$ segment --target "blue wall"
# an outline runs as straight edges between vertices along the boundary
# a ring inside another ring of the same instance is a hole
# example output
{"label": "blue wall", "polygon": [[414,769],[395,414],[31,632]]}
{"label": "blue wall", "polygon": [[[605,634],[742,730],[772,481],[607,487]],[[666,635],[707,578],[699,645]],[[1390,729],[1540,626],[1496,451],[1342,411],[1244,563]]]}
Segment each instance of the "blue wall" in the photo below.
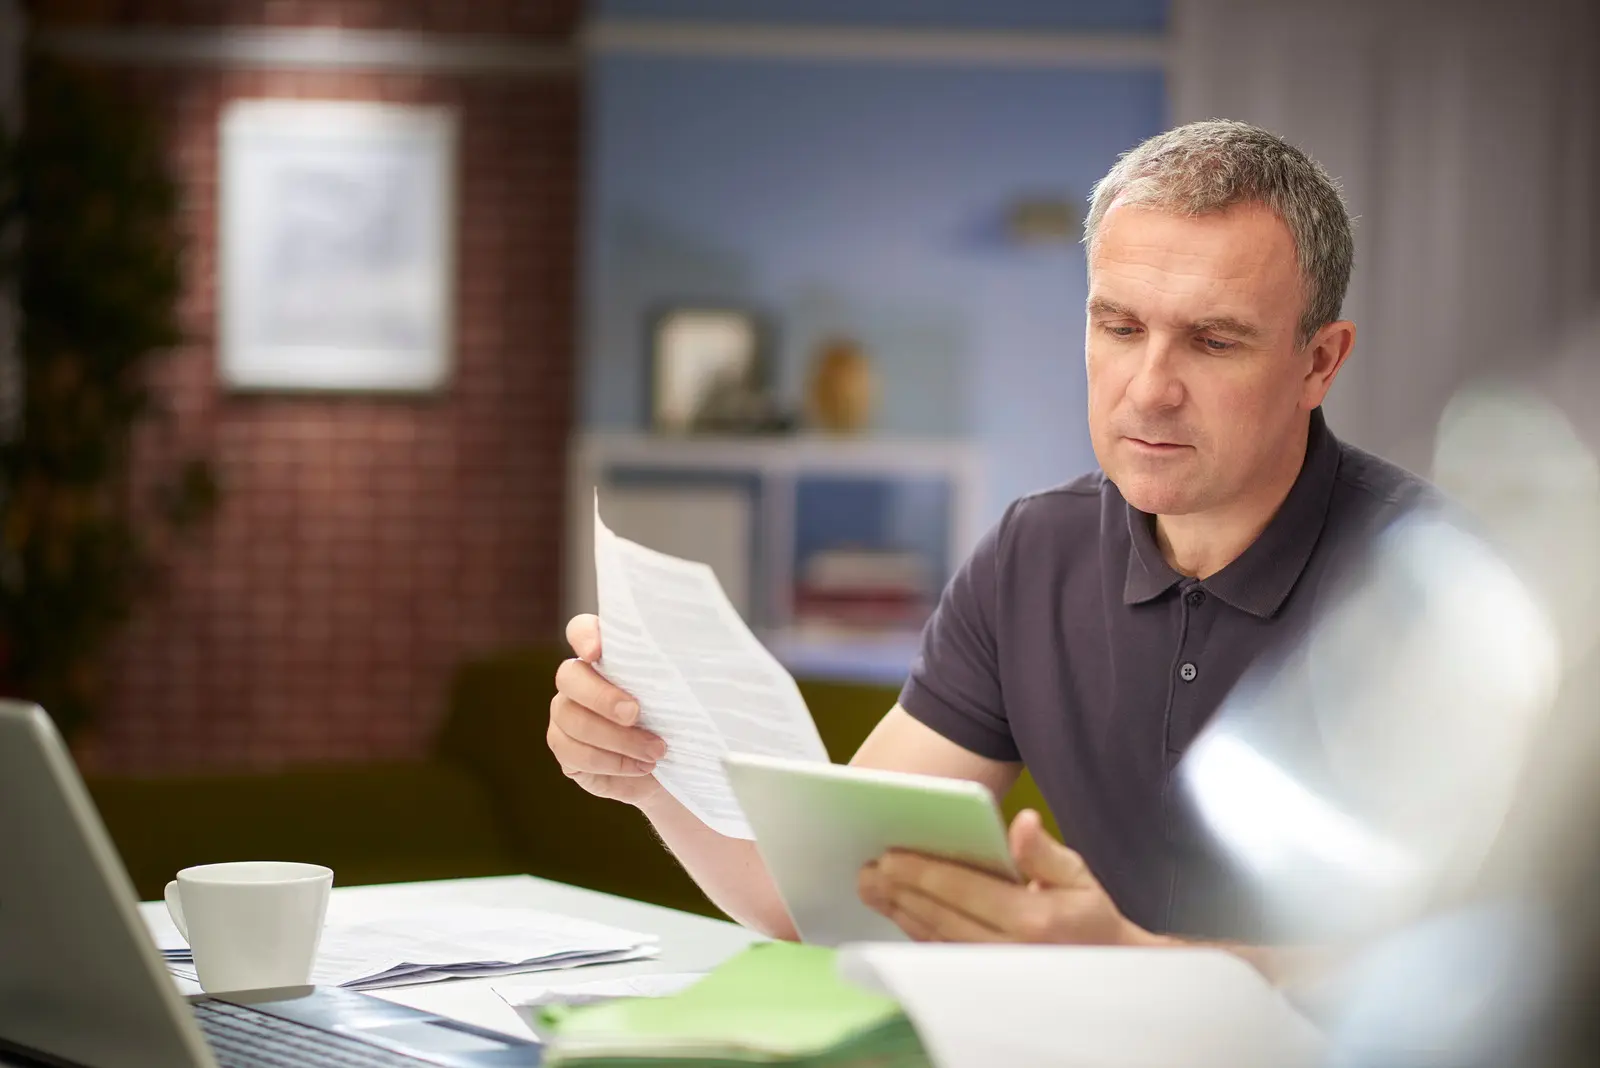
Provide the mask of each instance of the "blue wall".
{"label": "blue wall", "polygon": [[[1017,495],[1092,467],[1085,426],[1082,355],[1084,264],[1077,246],[1017,247],[1002,238],[1001,216],[1009,200],[1028,193],[1065,194],[1079,202],[1120,151],[1161,128],[1165,97],[1157,71],[1106,71],[616,56],[603,57],[590,67],[589,181],[585,225],[584,422],[590,427],[634,427],[644,423],[644,328],[650,311],[672,302],[746,303],[773,313],[778,330],[780,388],[797,399],[815,343],[836,331],[864,342],[884,382],[877,428],[891,432],[974,435],[986,448],[990,514]],[[1159,4],[1013,3],[962,6],[1034,19],[1066,9],[1082,18],[1118,8],[1142,19]],[[724,15],[739,5],[711,0],[611,0],[602,13]],[[858,11],[909,9],[910,3],[840,3],[764,4],[763,9]],[[951,12],[950,2],[915,6]]]}
{"label": "blue wall", "polygon": [[590,7],[597,15],[649,19],[680,18],[701,21],[844,25],[880,25],[1028,30],[1158,32],[1166,26],[1167,0],[597,0]]}

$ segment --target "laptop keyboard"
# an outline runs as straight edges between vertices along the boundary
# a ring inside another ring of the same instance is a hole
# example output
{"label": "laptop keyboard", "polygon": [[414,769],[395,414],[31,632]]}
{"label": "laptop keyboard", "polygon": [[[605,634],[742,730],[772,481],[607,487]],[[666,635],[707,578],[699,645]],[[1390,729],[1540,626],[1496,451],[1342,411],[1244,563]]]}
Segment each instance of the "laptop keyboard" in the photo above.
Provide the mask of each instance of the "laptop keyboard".
{"label": "laptop keyboard", "polygon": [[206,1000],[193,1004],[195,1016],[221,1068],[416,1068],[429,1062],[319,1029],[222,1002]]}

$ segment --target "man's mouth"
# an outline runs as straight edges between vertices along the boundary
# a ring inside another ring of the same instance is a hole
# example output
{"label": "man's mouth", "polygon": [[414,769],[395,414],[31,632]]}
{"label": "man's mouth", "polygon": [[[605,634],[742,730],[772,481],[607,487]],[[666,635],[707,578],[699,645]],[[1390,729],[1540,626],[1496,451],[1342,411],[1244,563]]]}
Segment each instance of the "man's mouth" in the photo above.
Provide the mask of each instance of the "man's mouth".
{"label": "man's mouth", "polygon": [[1150,450],[1165,452],[1175,451],[1191,447],[1181,443],[1147,439],[1128,435],[1125,439],[1140,448]]}

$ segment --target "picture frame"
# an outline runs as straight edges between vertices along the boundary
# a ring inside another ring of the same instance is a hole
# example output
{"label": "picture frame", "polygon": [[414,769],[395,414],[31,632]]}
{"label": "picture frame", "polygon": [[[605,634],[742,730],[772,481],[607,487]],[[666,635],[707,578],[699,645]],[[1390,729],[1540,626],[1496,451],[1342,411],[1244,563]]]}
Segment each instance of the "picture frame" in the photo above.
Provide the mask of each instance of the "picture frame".
{"label": "picture frame", "polygon": [[748,309],[730,306],[686,305],[667,308],[655,314],[650,322],[647,364],[647,425],[656,432],[682,435],[702,428],[708,402],[713,402],[716,391],[742,390],[752,401],[764,395],[767,330],[760,316]]}
{"label": "picture frame", "polygon": [[407,394],[434,392],[449,383],[453,359],[457,119],[449,108],[352,101],[298,100],[242,100],[227,106],[220,121],[218,250],[219,376],[225,388],[236,391],[345,391]]}

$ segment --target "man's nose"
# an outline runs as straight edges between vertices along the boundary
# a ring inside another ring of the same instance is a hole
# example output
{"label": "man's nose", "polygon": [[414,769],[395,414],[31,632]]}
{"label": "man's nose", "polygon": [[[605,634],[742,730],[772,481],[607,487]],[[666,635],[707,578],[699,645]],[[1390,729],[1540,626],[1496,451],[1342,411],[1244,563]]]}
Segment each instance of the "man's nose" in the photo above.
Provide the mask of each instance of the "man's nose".
{"label": "man's nose", "polygon": [[1164,339],[1152,336],[1144,348],[1141,363],[1127,390],[1128,399],[1142,410],[1159,410],[1177,407],[1182,404],[1185,392],[1177,367],[1177,355],[1172,344]]}

